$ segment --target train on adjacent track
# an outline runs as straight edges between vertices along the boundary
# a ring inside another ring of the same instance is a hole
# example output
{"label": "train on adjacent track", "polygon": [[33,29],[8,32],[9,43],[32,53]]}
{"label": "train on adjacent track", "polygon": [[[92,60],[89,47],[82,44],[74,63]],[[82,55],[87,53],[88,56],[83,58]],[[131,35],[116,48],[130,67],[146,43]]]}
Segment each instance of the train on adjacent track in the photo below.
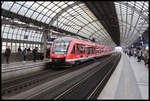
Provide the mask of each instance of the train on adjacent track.
{"label": "train on adjacent track", "polygon": [[50,61],[51,61],[53,65],[68,66],[69,66],[83,62],[91,59],[99,57],[105,55],[110,54],[112,50],[112,48],[108,46],[104,46],[96,43],[83,40],[77,39],[78,38],[67,37],[63,37],[61,38],[55,39],[51,47],[50,56]]}

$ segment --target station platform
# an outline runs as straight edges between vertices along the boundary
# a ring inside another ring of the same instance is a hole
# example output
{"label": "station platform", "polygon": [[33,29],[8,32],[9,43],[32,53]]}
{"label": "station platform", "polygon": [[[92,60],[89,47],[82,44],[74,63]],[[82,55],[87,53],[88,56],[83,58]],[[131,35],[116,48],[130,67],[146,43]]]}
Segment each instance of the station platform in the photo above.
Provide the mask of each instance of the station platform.
{"label": "station platform", "polygon": [[41,65],[45,65],[43,64],[50,62],[48,59],[46,60],[36,60],[36,62],[32,61],[25,61],[24,63],[24,61],[9,63],[11,64],[2,64],[2,72],[1,70],[2,73],[6,72],[10,72],[13,71],[26,69],[36,67]]}
{"label": "station platform", "polygon": [[35,72],[42,70],[48,66],[50,61],[48,59],[46,60],[36,60],[36,62],[33,62],[33,59],[32,61],[28,61],[24,62],[24,61],[17,62],[13,62],[9,64],[2,64],[1,75],[2,73],[2,81],[7,80],[13,79],[20,76],[29,74]]}
{"label": "station platform", "polygon": [[129,58],[126,54],[122,53],[121,59],[118,65],[113,73],[111,77],[108,81],[106,85],[97,99],[149,99],[149,81],[149,74],[148,69],[150,68],[145,67],[143,59],[141,62],[137,62],[137,58],[131,57]]}
{"label": "station platform", "polygon": [[2,64],[2,68],[8,67],[12,67],[17,66],[26,65],[35,63],[42,62],[41,60],[37,60],[36,62],[30,61],[25,61],[27,62],[22,61],[18,62],[14,62],[7,64]]}
{"label": "station platform", "polygon": [[2,64],[2,68],[14,67],[19,66],[28,65],[35,64],[43,62],[45,62],[49,61],[48,58],[47,60],[43,61],[45,60],[36,60],[36,62],[32,61],[34,60],[30,61],[25,61],[27,62],[22,61],[18,62],[14,62],[7,64]]}

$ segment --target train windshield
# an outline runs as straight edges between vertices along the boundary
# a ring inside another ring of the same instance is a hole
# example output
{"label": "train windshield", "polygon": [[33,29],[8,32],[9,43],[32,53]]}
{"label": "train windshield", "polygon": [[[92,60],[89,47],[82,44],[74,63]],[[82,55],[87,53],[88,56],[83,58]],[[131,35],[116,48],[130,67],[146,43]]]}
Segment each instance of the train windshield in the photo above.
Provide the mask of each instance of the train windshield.
{"label": "train windshield", "polygon": [[66,54],[67,53],[68,45],[69,47],[69,42],[65,42],[61,41],[63,42],[55,42],[54,45],[53,50],[53,54]]}

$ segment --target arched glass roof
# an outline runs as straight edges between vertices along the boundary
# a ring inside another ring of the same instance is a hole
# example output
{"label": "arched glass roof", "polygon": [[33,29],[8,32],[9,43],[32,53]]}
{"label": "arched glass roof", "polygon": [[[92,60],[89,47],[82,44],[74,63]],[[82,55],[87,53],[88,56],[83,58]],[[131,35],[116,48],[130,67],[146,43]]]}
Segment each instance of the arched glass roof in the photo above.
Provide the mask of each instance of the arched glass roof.
{"label": "arched glass roof", "polygon": [[[54,1],[52,2],[48,1],[44,2],[45,1],[33,2],[28,2],[18,1],[14,2],[8,1],[6,2],[2,2],[2,8],[9,11],[16,13],[23,16],[28,17],[33,19],[50,25],[50,26],[54,26],[59,28],[76,34],[76,35],[80,35],[90,39],[95,38],[96,41],[102,42],[106,42],[110,44],[114,44],[114,43],[111,38],[107,32],[100,23],[94,15],[90,11],[86,6],[84,3],[71,1],[70,2],[66,1],[61,1],[63,2],[58,1]],[[40,32],[37,31],[36,35],[35,33],[34,35],[34,31],[31,32],[33,32],[33,36],[35,36],[39,35],[41,37],[36,41],[41,41],[40,38],[42,38]],[[21,37],[25,35],[25,33],[22,33],[22,36],[20,34],[20,38]],[[5,27],[10,25],[4,25],[3,28],[4,26],[7,30],[7,27]],[[13,38],[17,35],[13,34],[12,37]],[[6,35],[3,34],[3,37],[6,38]],[[29,32],[26,32],[26,35],[28,33],[29,35]],[[32,40],[36,40],[36,37],[35,39]],[[21,29],[22,28],[18,29],[21,30]]]}
{"label": "arched glass roof", "polygon": [[143,34],[144,31],[148,29],[149,25],[149,15],[148,17],[149,11],[149,1],[123,1],[119,2],[115,2],[116,11],[118,16],[119,23],[120,29],[120,37],[121,45],[123,46],[127,46],[131,44],[142,34]]}
{"label": "arched glass roof", "polygon": [[[107,45],[114,46],[115,46],[115,44],[112,40],[110,36],[103,26],[83,2],[77,1],[37,1],[39,2],[31,1],[4,1],[0,3],[3,5],[1,6],[3,10],[4,9],[22,16],[33,19],[35,20],[55,27],[73,33],[77,35],[83,36],[89,39],[95,38],[96,42]],[[146,1],[140,2],[134,2],[136,1],[129,2],[123,1],[125,2],[114,2],[116,9],[117,15],[119,20],[120,30],[121,36],[120,34],[121,45],[124,46],[128,45],[133,42],[136,38],[148,28],[148,18],[149,20],[148,13],[148,6],[149,2],[144,2]],[[5,18],[1,16],[2,22],[3,20],[2,28],[1,33],[2,31],[2,38],[6,38],[21,40],[27,40],[23,37],[28,36],[28,41],[30,41],[41,42],[42,40],[43,32],[40,30],[36,30],[40,28],[39,27],[32,24],[27,24],[23,22],[18,21],[17,19],[13,19]]]}

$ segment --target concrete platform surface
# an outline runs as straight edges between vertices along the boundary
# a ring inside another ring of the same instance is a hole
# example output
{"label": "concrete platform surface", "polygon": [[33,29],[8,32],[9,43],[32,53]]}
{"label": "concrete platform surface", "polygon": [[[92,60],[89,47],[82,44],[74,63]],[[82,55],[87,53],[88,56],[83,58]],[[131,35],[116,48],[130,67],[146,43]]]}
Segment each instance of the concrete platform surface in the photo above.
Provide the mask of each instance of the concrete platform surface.
{"label": "concrete platform surface", "polygon": [[137,62],[137,59],[133,57],[131,57],[129,58],[126,54],[122,53],[121,59],[119,63],[111,77],[108,81],[106,85],[97,99],[149,99],[149,88],[148,83],[149,83],[148,79],[149,77],[148,68],[145,67],[143,59],[141,62]]}
{"label": "concrete platform surface", "polygon": [[22,61],[18,62],[14,62],[9,64],[2,64],[2,68],[13,67],[17,67],[15,66],[19,67],[18,66],[28,65],[41,63],[50,61],[48,60],[43,61],[45,60],[36,60],[36,62],[30,61],[25,61],[27,62]]}

